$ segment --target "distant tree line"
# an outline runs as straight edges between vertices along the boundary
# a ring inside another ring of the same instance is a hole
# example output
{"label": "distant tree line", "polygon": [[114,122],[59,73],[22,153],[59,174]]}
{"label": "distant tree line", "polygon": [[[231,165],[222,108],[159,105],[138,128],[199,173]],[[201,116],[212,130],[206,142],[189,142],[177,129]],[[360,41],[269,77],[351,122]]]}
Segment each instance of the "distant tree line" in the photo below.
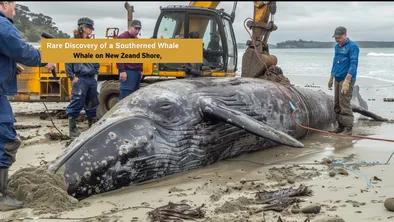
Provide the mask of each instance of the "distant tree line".
{"label": "distant tree line", "polygon": [[[246,49],[247,47],[246,43],[237,43],[237,48],[242,49]],[[269,46],[269,48],[276,48],[276,45],[268,44]]]}
{"label": "distant tree line", "polygon": [[63,32],[57,27],[55,22],[53,22],[52,18],[41,13],[37,14],[38,13],[31,12],[27,6],[17,4],[16,13],[14,20],[15,25],[21,33],[25,41],[32,42],[38,42],[41,37],[41,32],[45,32],[50,34],[57,38],[71,38],[68,34]]}

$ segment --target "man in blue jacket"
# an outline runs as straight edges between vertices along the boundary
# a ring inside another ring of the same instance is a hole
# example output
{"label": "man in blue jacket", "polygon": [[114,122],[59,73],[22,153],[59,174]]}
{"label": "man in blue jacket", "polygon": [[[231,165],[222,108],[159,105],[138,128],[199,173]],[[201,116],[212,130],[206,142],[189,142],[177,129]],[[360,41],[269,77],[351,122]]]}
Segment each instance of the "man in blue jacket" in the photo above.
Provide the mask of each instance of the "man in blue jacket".
{"label": "man in blue jacket", "polygon": [[347,37],[347,31],[345,27],[339,26],[341,27],[336,28],[333,36],[337,43],[335,46],[335,55],[333,59],[333,63],[328,87],[331,88],[333,84],[333,80],[335,79],[335,87],[334,91],[335,97],[335,105],[334,110],[337,116],[338,127],[332,132],[337,133],[351,135],[352,131],[354,118],[351,106],[351,102],[353,87],[356,81],[358,64],[359,50],[358,45]]}
{"label": "man in blue jacket", "polygon": [[11,1],[0,1],[0,211],[11,210],[23,207],[24,203],[16,200],[10,197],[7,192],[8,176],[8,169],[15,161],[15,157],[18,149],[21,143],[16,134],[14,126],[15,121],[12,108],[7,97],[12,97],[16,95],[17,91],[17,75],[19,72],[17,69],[17,62],[29,66],[45,66],[50,72],[55,68],[55,64],[45,64],[41,63],[41,55],[40,51],[25,42],[13,23],[13,18],[15,14],[16,3]]}

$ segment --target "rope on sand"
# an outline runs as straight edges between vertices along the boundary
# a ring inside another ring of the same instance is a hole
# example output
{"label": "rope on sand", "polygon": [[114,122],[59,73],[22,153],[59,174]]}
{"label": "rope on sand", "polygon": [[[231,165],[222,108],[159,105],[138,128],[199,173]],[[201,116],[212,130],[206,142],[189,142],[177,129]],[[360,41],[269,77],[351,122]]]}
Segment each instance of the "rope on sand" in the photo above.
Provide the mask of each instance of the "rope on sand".
{"label": "rope on sand", "polygon": [[372,184],[370,183],[369,182],[366,174],[363,173],[359,171],[351,169],[352,168],[346,167],[344,168],[356,174],[358,174],[364,177],[366,181],[367,185],[367,187],[372,187]]}

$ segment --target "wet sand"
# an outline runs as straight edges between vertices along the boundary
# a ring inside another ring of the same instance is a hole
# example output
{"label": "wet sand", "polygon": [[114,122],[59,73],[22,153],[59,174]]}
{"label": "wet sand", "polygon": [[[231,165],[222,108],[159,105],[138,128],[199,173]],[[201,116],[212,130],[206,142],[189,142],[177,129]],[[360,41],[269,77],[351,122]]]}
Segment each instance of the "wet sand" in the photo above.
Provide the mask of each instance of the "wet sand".
{"label": "wet sand", "polygon": [[[300,149],[281,146],[267,150],[244,155],[217,163],[203,169],[172,176],[147,183],[91,197],[77,204],[61,195],[48,201],[43,199],[32,203],[31,207],[0,213],[1,221],[63,221],[59,218],[69,218],[65,221],[149,221],[147,213],[154,208],[165,205],[169,202],[190,204],[194,208],[204,204],[205,217],[200,221],[309,221],[340,221],[394,221],[394,212],[387,211],[383,204],[386,198],[393,197],[394,180],[392,174],[394,168],[391,161],[388,165],[358,166],[355,172],[352,167],[345,169],[341,166],[331,167],[325,164],[318,164],[325,159],[334,159],[340,161],[376,161],[385,162],[394,151],[393,143],[373,140],[346,138],[313,132],[303,141],[305,148]],[[44,136],[50,131],[51,121],[47,119],[41,120],[38,113],[46,111],[42,103],[12,103],[19,125],[40,125],[40,128],[21,129],[17,132],[24,137],[23,143],[17,155],[17,160],[10,170],[10,175],[22,168],[37,166],[53,160],[63,152],[67,141],[51,141]],[[296,196],[302,201],[279,212],[271,211],[259,212],[266,205],[257,203],[256,192],[266,190],[276,190],[290,187],[297,188],[303,183],[313,192],[311,196]],[[379,88],[373,86],[386,83],[360,80],[361,95],[368,104],[370,110],[386,118],[393,119],[394,102],[382,102],[385,95],[379,94]],[[393,139],[394,124],[376,122],[365,120],[356,120],[354,134],[380,138]],[[334,92],[326,90],[326,78],[309,78],[289,76],[292,82],[300,86],[315,84],[312,89],[321,89],[329,93]],[[68,131],[68,120],[53,118],[56,125],[66,135]],[[308,213],[298,212],[296,205],[301,209],[314,204],[318,204],[319,213]],[[54,104],[47,103],[48,109],[63,109],[67,104],[62,103]],[[78,123],[81,131],[87,129],[87,122]],[[54,188],[41,195],[53,196]],[[35,192],[45,186],[41,185],[29,192]]]}

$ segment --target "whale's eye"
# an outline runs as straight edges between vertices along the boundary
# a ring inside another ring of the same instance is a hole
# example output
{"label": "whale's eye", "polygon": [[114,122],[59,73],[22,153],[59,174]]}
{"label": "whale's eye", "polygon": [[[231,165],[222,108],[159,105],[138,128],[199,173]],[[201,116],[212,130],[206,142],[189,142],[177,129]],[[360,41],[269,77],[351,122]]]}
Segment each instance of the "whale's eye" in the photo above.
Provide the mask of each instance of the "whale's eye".
{"label": "whale's eye", "polygon": [[167,111],[171,110],[172,106],[172,104],[167,102],[163,103],[161,105],[161,110],[163,111]]}
{"label": "whale's eye", "polygon": [[157,112],[161,115],[166,118],[168,118],[174,114],[175,111],[176,113],[178,109],[176,109],[178,104],[175,102],[166,98],[159,98],[161,99],[156,102],[153,107],[152,105],[152,110]]}

